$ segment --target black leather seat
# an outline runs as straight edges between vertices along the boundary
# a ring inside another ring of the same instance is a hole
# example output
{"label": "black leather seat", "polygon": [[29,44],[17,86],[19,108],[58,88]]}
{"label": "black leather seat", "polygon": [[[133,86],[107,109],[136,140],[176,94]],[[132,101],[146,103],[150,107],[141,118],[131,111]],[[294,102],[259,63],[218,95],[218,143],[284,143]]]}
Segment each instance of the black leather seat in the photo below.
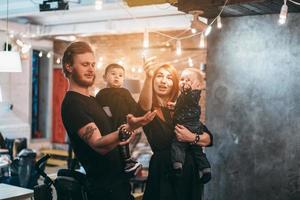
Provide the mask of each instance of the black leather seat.
{"label": "black leather seat", "polygon": [[57,177],[54,184],[57,194],[58,200],[88,200],[87,195],[87,185],[86,176],[83,174],[79,172],[73,170],[65,169],[60,169],[57,174]]}

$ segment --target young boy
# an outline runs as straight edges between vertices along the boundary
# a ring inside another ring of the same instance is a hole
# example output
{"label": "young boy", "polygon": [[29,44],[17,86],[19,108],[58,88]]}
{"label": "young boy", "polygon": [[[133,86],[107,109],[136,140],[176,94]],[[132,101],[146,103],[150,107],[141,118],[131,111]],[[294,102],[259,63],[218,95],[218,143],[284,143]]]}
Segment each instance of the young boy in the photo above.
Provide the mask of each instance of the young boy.
{"label": "young boy", "polygon": [[[125,69],[121,65],[113,63],[108,65],[103,76],[104,80],[107,84],[105,88],[99,91],[96,97],[97,102],[101,105],[106,114],[110,117],[114,129],[116,129],[126,122],[126,116],[129,114],[137,114],[138,110],[138,105],[133,98],[128,90],[122,87],[124,82]],[[129,149],[129,145],[119,146],[121,156],[124,160],[124,170],[126,173],[135,175],[142,169],[142,165],[132,159],[130,153]],[[120,140],[126,140],[128,135],[121,132],[120,130],[119,136]]]}
{"label": "young boy", "polygon": [[180,77],[179,86],[181,93],[177,100],[175,107],[174,114],[174,125],[179,124],[184,126],[196,135],[194,142],[190,144],[177,141],[176,138],[173,141],[172,146],[171,157],[174,171],[179,177],[182,172],[183,165],[185,159],[186,149],[190,147],[198,167],[200,179],[204,184],[208,182],[211,178],[211,170],[209,161],[208,161],[205,153],[203,153],[202,147],[195,144],[200,140],[200,136],[203,132],[203,126],[199,119],[200,118],[201,110],[199,103],[201,91],[201,85],[203,85],[204,79],[201,71],[193,68],[188,68],[183,70]]}

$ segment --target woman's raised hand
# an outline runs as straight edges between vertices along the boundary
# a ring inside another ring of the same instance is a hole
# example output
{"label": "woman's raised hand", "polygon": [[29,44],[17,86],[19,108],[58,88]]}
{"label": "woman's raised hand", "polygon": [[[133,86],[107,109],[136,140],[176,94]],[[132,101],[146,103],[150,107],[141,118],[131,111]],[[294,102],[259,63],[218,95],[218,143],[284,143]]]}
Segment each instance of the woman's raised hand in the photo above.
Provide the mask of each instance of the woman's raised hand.
{"label": "woman's raised hand", "polygon": [[157,68],[156,63],[156,58],[158,57],[154,56],[153,57],[147,58],[143,57],[143,67],[147,77],[150,78],[152,78],[154,74],[155,69]]}

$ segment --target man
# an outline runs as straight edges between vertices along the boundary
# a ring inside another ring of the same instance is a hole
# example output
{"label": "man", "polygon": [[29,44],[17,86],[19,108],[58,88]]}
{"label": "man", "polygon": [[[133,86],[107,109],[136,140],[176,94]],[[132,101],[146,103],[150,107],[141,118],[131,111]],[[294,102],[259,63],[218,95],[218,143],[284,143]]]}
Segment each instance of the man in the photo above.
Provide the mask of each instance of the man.
{"label": "man", "polygon": [[[127,116],[127,124],[123,125],[117,130],[112,130],[112,126],[110,121],[100,106],[96,102],[94,97],[89,96],[89,87],[93,85],[95,78],[95,58],[91,48],[86,42],[73,42],[65,51],[63,57],[63,70],[69,82],[69,88],[64,98],[61,109],[63,122],[68,134],[76,156],[86,171],[88,181],[89,199],[118,200],[128,200],[133,199],[128,178],[123,172],[123,167],[117,146],[128,144],[130,140],[135,134],[133,130],[150,122],[155,117],[155,112],[148,112],[142,117],[137,118],[131,115]],[[124,142],[119,142],[119,132],[133,132],[130,138]]]}

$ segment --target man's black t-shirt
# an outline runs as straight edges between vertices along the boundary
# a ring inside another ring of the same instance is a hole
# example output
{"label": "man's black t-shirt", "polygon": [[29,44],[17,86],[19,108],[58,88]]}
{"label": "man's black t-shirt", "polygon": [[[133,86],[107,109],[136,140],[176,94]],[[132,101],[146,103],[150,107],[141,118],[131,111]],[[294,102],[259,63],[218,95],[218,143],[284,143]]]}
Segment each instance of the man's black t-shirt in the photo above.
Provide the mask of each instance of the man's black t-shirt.
{"label": "man's black t-shirt", "polygon": [[107,187],[123,179],[123,170],[119,153],[117,148],[114,149],[106,155],[102,155],[98,153],[94,150],[80,138],[78,134],[78,130],[83,127],[89,123],[94,122],[100,131],[102,136],[103,136],[113,131],[111,122],[102,109],[97,103],[94,97],[89,97],[73,91],[68,91],[65,96],[62,104],[61,111],[63,123],[66,129],[72,145],[76,156],[83,166],[87,173],[87,176],[90,181],[100,186]]}

